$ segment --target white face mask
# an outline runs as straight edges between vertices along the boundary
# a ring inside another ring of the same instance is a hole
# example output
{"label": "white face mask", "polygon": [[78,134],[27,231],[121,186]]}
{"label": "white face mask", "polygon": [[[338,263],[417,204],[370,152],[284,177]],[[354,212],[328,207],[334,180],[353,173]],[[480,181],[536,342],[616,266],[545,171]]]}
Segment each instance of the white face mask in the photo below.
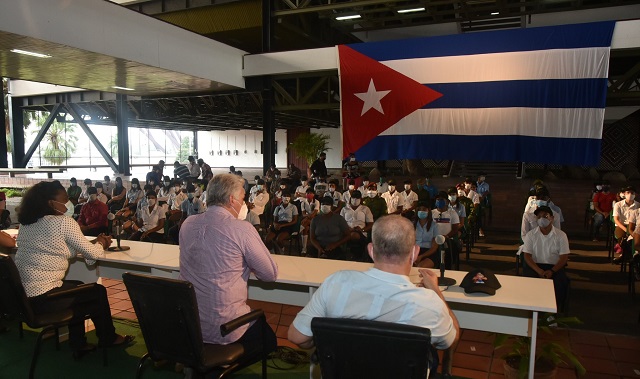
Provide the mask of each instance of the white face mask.
{"label": "white face mask", "polygon": [[286,187],[286,185],[280,185],[280,189],[285,189]]}
{"label": "white face mask", "polygon": [[147,199],[147,202],[150,207],[154,206],[156,203],[156,199]]}
{"label": "white face mask", "polygon": [[635,200],[635,194],[631,193],[625,193],[625,199],[630,202]]}
{"label": "white face mask", "polygon": [[132,189],[136,189],[138,186],[137,184],[133,184],[131,185]]}
{"label": "white face mask", "polygon": [[457,198],[457,196],[455,195],[449,195],[448,198],[450,202],[455,202]]}
{"label": "white face mask", "polygon": [[334,191],[335,193],[335,187],[330,187],[329,190],[329,192],[333,193]]}
{"label": "white face mask", "polygon": [[354,208],[359,206],[360,205],[360,201],[362,200],[358,199],[351,199],[351,204]]}
{"label": "white face mask", "polygon": [[167,187],[169,187],[170,183],[171,182],[164,182],[164,186]]}
{"label": "white face mask", "polygon": [[551,222],[549,219],[545,218],[540,218],[537,220],[537,224],[542,228],[544,228],[548,227]]}
{"label": "white face mask", "polygon": [[189,199],[193,199],[195,194],[193,193],[188,193],[187,195]]}
{"label": "white face mask", "polygon": [[411,189],[411,185],[407,184],[405,184],[404,187],[405,190],[409,190]]}
{"label": "white face mask", "polygon": [[349,185],[348,187],[350,191],[351,189],[351,191],[355,189],[355,185]]}
{"label": "white face mask", "polygon": [[395,191],[396,187],[395,185],[389,185],[389,191],[391,192]]}
{"label": "white face mask", "polygon": [[465,188],[466,190],[470,190],[471,188],[471,184],[465,184]]}
{"label": "white face mask", "polygon": [[322,205],[321,207],[321,211],[323,214],[327,214],[331,212],[331,205]]}
{"label": "white face mask", "polygon": [[484,182],[485,178],[486,177],[482,176],[478,178],[479,183],[480,182]]}
{"label": "white face mask", "polygon": [[245,220],[247,216],[248,212],[248,208],[246,204],[246,203],[243,202],[237,217],[240,220]]}
{"label": "white face mask", "polygon": [[306,181],[302,181],[301,184],[302,186],[306,186],[307,184],[307,182]]}
{"label": "white face mask", "polygon": [[602,186],[601,185],[597,185],[599,186],[596,186],[596,188],[598,191],[602,190]]}
{"label": "white face mask", "polygon": [[356,160],[356,158],[350,158],[351,163],[352,162],[355,162]]}
{"label": "white face mask", "polygon": [[369,181],[363,181],[363,187],[367,187],[369,183]]}
{"label": "white face mask", "polygon": [[461,197],[465,195],[464,191],[462,190],[458,190],[458,197]]}
{"label": "white face mask", "polygon": [[376,197],[377,193],[377,191],[369,191],[368,194],[369,197],[372,198]]}
{"label": "white face mask", "polygon": [[290,197],[283,197],[282,200],[283,204],[289,204],[290,200]]}

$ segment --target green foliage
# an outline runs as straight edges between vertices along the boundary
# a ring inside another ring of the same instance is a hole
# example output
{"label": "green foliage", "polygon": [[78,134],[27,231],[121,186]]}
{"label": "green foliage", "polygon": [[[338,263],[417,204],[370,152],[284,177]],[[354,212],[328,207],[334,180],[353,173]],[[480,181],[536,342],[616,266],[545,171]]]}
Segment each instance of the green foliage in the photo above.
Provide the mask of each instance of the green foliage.
{"label": "green foliage", "polygon": [[0,188],[0,192],[4,192],[7,198],[18,197],[22,197],[28,188],[23,189],[11,188]]}
{"label": "green foliage", "polygon": [[[42,155],[45,160],[52,165],[62,165],[68,156],[76,153],[78,137],[76,135],[75,124],[60,123],[54,120],[43,139],[44,147],[44,151]],[[46,121],[46,117],[44,117],[43,112],[26,112],[31,115],[26,118],[37,121],[38,129],[31,132],[37,134],[40,130]]]}
{"label": "green foliage", "polygon": [[[511,350],[503,356],[506,361],[518,363],[518,377],[521,379],[525,378],[529,369],[529,361],[531,354],[529,337],[514,337],[503,334],[496,334],[493,344],[495,349],[507,346],[509,341],[511,341]],[[539,342],[536,346],[536,366],[540,362],[547,362],[555,366],[565,363],[576,368],[579,375],[583,375],[586,370],[577,357],[568,349],[562,345],[552,341],[537,341]],[[572,324],[579,324],[583,323],[577,317],[563,317],[557,318],[552,314],[542,314],[538,319],[538,331],[551,334],[554,327],[559,326],[565,327]]]}
{"label": "green foliage", "polygon": [[177,156],[176,155],[176,160],[180,162],[184,162],[187,161],[189,155],[193,155],[191,153],[192,149],[191,144],[191,138],[188,136],[186,136],[181,138],[181,142],[180,149]]}
{"label": "green foliage", "polygon": [[306,160],[309,166],[315,161],[320,154],[331,149],[327,147],[330,137],[327,135],[319,133],[306,133],[300,135],[291,143],[290,148],[295,152],[297,156]]}

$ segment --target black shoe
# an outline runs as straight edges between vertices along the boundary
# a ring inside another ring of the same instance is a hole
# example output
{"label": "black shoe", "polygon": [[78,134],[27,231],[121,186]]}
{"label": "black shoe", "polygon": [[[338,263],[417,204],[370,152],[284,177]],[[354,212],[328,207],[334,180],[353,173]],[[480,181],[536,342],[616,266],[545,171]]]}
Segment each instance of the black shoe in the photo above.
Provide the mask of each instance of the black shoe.
{"label": "black shoe", "polygon": [[84,356],[97,350],[97,346],[92,344],[86,344],[86,345],[79,349],[73,352],[73,356],[74,360],[81,360]]}
{"label": "black shoe", "polygon": [[612,262],[614,263],[612,264],[621,264],[623,259],[623,256],[621,255],[618,256],[613,258]]}

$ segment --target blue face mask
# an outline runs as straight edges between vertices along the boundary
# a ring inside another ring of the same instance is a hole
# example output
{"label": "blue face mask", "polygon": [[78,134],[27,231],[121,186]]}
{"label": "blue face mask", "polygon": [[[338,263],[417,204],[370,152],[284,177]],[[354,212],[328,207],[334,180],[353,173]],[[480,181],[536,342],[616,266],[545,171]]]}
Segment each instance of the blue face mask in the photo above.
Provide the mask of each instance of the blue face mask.
{"label": "blue face mask", "polygon": [[547,205],[547,202],[543,200],[536,200],[536,203],[538,207]]}
{"label": "blue face mask", "polygon": [[428,216],[428,212],[426,211],[419,211],[417,212],[418,218],[423,220],[427,218]]}
{"label": "blue face mask", "polygon": [[446,201],[443,199],[438,199],[435,203],[435,204],[437,208],[442,208],[446,207]]}

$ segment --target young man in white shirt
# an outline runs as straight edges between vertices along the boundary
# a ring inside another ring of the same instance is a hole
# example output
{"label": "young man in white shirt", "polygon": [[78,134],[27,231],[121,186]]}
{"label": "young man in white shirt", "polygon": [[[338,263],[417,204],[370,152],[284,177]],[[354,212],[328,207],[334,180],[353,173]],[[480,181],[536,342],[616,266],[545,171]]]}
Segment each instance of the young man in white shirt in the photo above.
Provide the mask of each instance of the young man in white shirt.
{"label": "young man in white shirt", "polygon": [[351,257],[348,257],[349,260],[353,259],[362,260],[365,258],[365,246],[369,241],[368,236],[374,222],[373,215],[370,209],[361,203],[362,199],[362,194],[356,189],[351,195],[349,203],[342,209],[340,214],[345,220],[351,229]]}
{"label": "young man in white shirt", "polygon": [[396,190],[396,185],[395,180],[389,180],[388,185],[388,191],[383,193],[381,196],[387,203],[387,214],[399,214],[401,211],[400,197],[398,192]]}
{"label": "young man in white shirt", "polygon": [[418,203],[418,196],[411,188],[412,180],[408,179],[404,181],[404,190],[400,194],[400,204],[402,207],[401,215],[409,219],[413,219],[415,215],[415,209]]}

